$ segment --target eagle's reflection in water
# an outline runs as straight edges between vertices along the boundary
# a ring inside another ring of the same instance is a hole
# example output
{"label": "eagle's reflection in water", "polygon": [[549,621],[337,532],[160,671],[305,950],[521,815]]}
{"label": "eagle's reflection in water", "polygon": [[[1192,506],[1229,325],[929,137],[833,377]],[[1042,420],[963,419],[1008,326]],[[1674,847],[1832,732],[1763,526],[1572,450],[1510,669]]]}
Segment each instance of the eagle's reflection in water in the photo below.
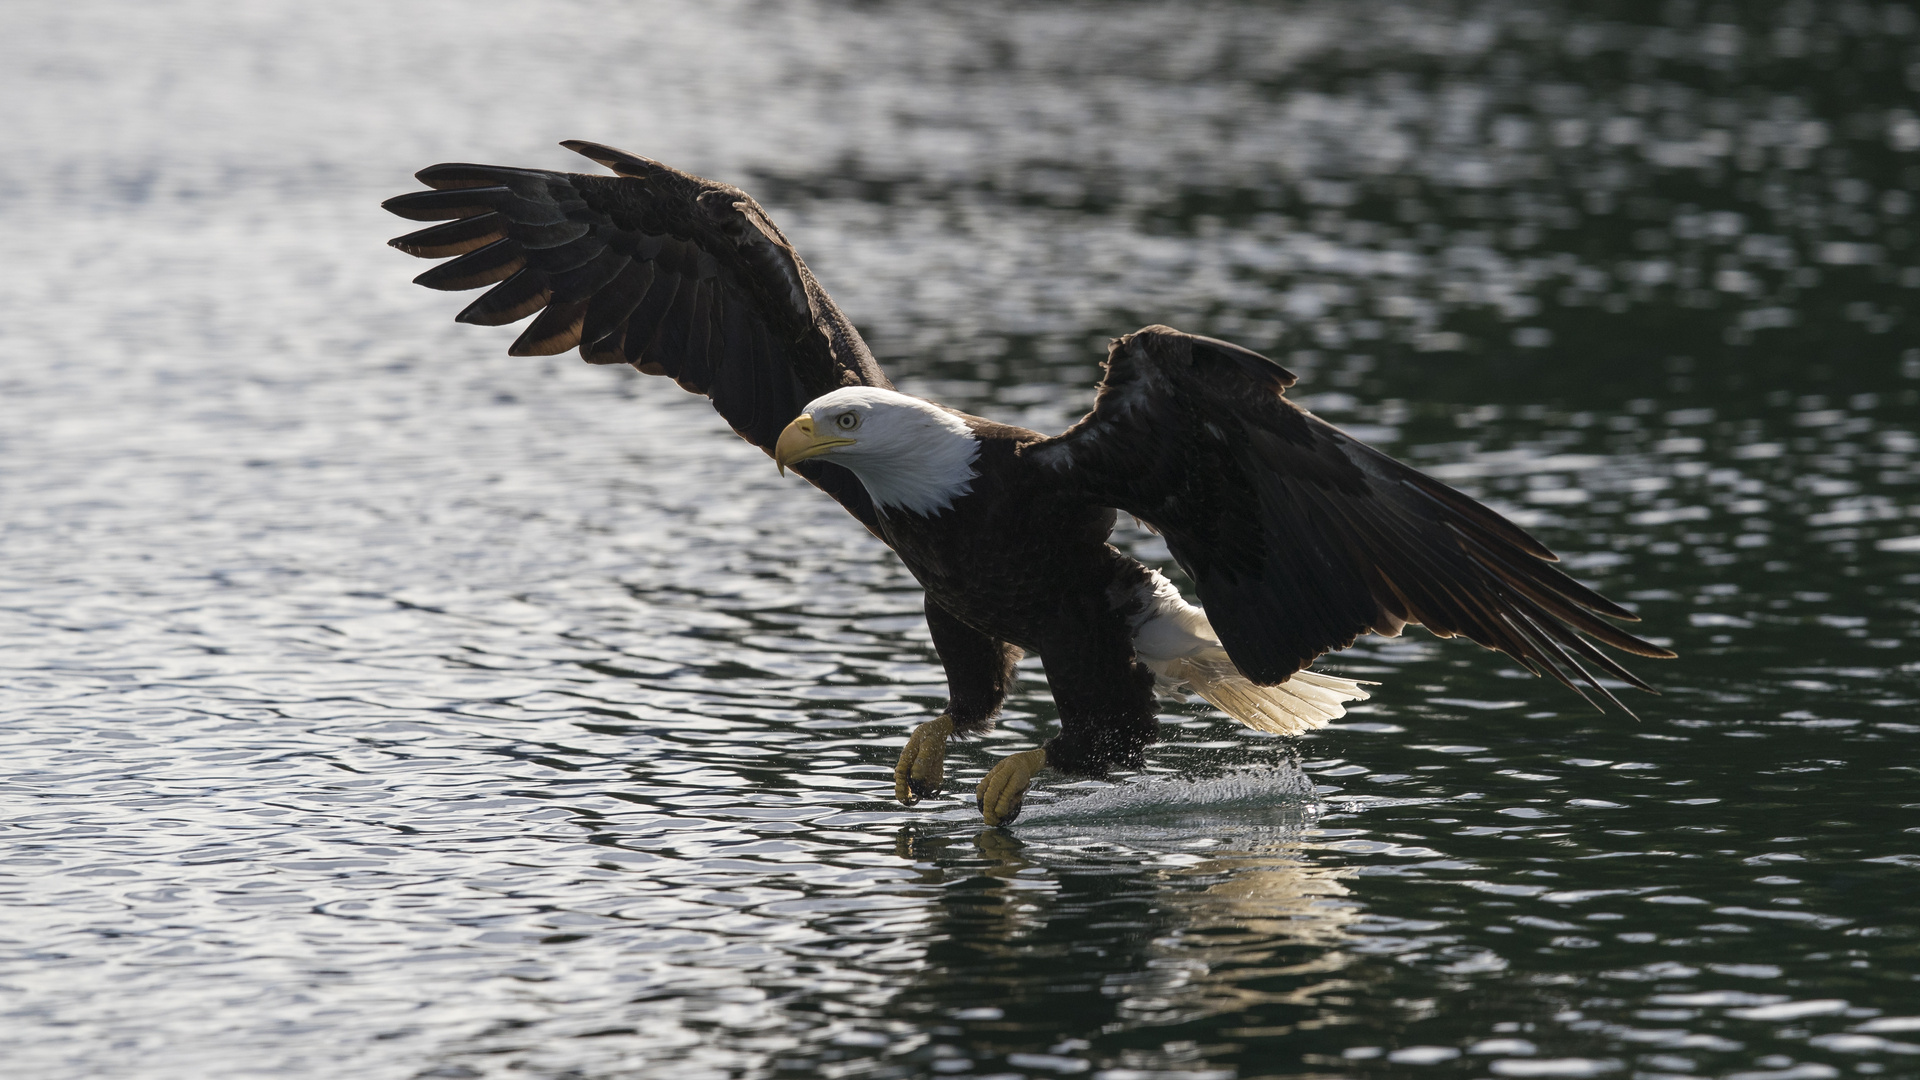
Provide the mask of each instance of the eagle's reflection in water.
{"label": "eagle's reflection in water", "polygon": [[[921,970],[926,974],[895,997],[888,1011],[981,1054],[1031,1052],[1056,1033],[1097,1032],[1116,1038],[1100,1055],[1111,1060],[1116,1050],[1135,1069],[1179,1067],[1182,1038],[1274,1034],[1340,1023],[1352,957],[1343,949],[1362,910],[1343,881],[1352,868],[1317,864],[1310,811],[1298,800],[1281,805],[1221,807],[1158,819],[1038,821],[1015,834],[1003,830],[934,834],[907,829],[898,836],[898,853],[914,861],[922,883],[936,889],[934,920]],[[1084,1039],[1072,1038],[1048,1049],[1070,1054],[1087,1048]]]}

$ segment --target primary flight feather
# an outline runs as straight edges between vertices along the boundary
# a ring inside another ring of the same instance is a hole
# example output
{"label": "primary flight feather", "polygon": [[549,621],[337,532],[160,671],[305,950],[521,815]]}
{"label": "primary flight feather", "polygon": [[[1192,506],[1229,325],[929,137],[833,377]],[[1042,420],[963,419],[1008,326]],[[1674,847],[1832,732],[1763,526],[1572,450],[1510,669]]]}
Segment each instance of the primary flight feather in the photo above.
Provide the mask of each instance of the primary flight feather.
{"label": "primary flight feather", "polygon": [[[1010,823],[1040,768],[1087,776],[1138,766],[1157,732],[1155,693],[1194,693],[1257,729],[1290,735],[1325,724],[1366,693],[1355,682],[1307,669],[1316,658],[1369,632],[1393,637],[1408,623],[1503,651],[1529,670],[1619,705],[1598,675],[1647,688],[1593,642],[1647,658],[1674,655],[1615,626],[1635,617],[1554,568],[1554,554],[1499,514],[1313,417],[1284,397],[1295,376],[1264,356],[1225,342],[1152,325],[1112,342],[1094,410],[1060,437],[983,420],[893,390],[859,336],[766,213],[742,191],[591,142],[563,143],[615,172],[608,177],[466,164],[435,165],[416,174],[429,188],[382,204],[403,218],[442,222],[391,241],[408,254],[446,260],[415,279],[433,289],[491,288],[456,317],[487,326],[535,317],[509,353],[542,356],[577,348],[589,363],[627,363],[707,396],[735,431],[830,495],[897,553],[924,588],[927,620],[950,685],[947,708],[913,732],[895,770],[896,795],[908,805],[940,788],[948,741],[991,729],[1023,651],[1040,655],[1061,717],[1061,732],[1038,749],[1001,759],[976,795],[987,824]],[[1107,543],[1119,510],[1157,529],[1197,588],[1204,610],[1188,604],[1168,580]]]}

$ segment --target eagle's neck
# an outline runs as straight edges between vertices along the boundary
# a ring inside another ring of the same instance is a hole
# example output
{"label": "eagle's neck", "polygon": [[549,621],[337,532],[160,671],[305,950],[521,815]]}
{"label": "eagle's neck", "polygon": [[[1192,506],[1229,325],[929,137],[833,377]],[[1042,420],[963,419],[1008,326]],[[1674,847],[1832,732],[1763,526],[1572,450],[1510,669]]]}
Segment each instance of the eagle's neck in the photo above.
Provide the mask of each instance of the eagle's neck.
{"label": "eagle's neck", "polygon": [[980,452],[980,443],[965,420],[927,403],[915,402],[910,415],[901,417],[908,429],[899,433],[908,437],[890,439],[886,453],[840,458],[856,474],[877,506],[886,512],[907,512],[929,516],[948,510],[956,500],[969,493],[977,475],[974,466]]}

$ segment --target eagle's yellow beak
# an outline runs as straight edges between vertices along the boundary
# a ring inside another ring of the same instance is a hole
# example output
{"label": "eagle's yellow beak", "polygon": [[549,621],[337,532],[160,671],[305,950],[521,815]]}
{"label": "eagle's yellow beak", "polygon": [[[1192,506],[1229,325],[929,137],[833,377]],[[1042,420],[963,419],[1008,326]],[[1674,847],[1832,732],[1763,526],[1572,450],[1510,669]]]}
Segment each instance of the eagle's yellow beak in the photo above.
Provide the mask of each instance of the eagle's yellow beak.
{"label": "eagle's yellow beak", "polygon": [[776,443],[774,456],[782,476],[787,466],[827,453],[836,448],[854,444],[856,440],[839,436],[818,434],[813,418],[803,414],[794,420],[783,430]]}

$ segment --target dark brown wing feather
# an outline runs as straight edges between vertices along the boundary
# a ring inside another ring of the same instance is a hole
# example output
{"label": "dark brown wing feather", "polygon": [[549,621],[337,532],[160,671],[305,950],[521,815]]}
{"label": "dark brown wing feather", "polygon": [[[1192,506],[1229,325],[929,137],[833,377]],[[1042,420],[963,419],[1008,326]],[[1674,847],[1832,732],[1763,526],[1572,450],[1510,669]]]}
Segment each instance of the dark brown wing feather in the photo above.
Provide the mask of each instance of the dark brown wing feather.
{"label": "dark brown wing feather", "polygon": [[1068,432],[1027,452],[1072,490],[1138,517],[1162,532],[1174,557],[1194,580],[1209,618],[1236,666],[1257,683],[1278,684],[1330,649],[1345,648],[1367,631],[1391,635],[1413,622],[1442,637],[1462,636],[1508,654],[1535,674],[1548,674],[1584,694],[1576,680],[1618,706],[1594,670],[1647,690],[1646,685],[1592,645],[1588,638],[1635,655],[1664,658],[1674,655],[1608,623],[1636,617],[1550,566],[1556,557],[1526,532],[1471,498],[1374,450],[1295,406],[1282,395],[1294,376],[1262,355],[1225,343],[1153,325],[1114,342],[1094,411]]}
{"label": "dark brown wing feather", "polygon": [[[431,190],[394,197],[382,206],[405,219],[442,222],[391,241],[393,247],[424,258],[450,259],[415,278],[420,285],[449,291],[493,287],[460,312],[457,321],[498,326],[537,316],[508,350],[513,355],[550,355],[576,348],[592,363],[628,363],[708,397],[737,433],[771,453],[781,430],[814,398],[844,385],[890,386],[861,339],[758,204],[742,191],[598,144],[570,141],[563,144],[619,174],[600,176],[466,164],[438,164],[416,174]],[[828,461],[807,461],[794,468],[878,533],[872,502],[853,474]]]}

